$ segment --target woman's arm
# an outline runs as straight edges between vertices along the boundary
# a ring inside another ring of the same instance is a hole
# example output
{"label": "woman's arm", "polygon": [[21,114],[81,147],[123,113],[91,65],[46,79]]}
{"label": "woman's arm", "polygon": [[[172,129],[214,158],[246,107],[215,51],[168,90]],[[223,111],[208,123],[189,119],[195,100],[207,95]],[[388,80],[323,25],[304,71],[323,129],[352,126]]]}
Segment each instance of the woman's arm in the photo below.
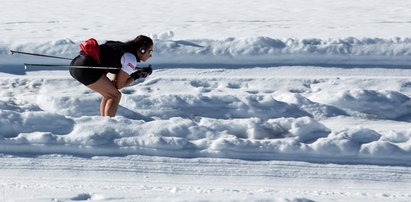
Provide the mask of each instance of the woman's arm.
{"label": "woman's arm", "polygon": [[113,80],[115,83],[116,88],[119,89],[126,87],[131,84],[134,80],[134,78],[130,76],[125,72],[121,70],[120,70],[118,74],[115,75],[117,76],[113,76]]}

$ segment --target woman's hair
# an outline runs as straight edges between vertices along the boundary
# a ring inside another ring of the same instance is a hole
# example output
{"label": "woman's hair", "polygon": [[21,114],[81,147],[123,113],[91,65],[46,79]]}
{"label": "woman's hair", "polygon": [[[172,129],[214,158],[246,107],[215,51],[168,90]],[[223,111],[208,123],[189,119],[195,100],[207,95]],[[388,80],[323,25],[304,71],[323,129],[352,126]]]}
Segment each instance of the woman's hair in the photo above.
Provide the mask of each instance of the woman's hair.
{"label": "woman's hair", "polygon": [[143,50],[145,51],[152,46],[153,46],[153,41],[152,39],[148,37],[143,35],[139,35],[134,39],[126,42],[127,45],[130,45],[136,48],[140,51]]}

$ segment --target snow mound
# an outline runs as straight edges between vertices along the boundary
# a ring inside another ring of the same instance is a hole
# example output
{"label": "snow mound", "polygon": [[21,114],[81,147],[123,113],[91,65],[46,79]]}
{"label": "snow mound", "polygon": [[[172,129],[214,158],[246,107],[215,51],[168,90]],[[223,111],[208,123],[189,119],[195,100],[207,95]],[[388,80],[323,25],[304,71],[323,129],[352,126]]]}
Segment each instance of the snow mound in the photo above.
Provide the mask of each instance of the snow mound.
{"label": "snow mound", "polygon": [[409,97],[397,91],[359,90],[348,90],[329,96],[333,92],[324,88],[325,96],[319,96],[319,90],[340,79],[303,80],[270,78],[265,72],[263,81],[260,75],[249,75],[247,79],[232,76],[227,80],[222,74],[237,74],[238,70],[201,71],[184,78],[167,77],[171,71],[158,71],[148,80],[122,90],[123,96],[117,118],[98,117],[99,96],[68,77],[39,79],[35,77],[22,80],[18,77],[2,79],[2,97],[0,101],[0,152],[16,154],[46,154],[51,153],[92,156],[97,155],[131,155],[136,154],[178,157],[214,157],[259,160],[273,159],[324,162],[395,164],[409,164],[411,149],[410,145],[411,132],[407,130],[378,131],[364,127],[350,127],[339,129],[331,128],[320,122],[329,118],[344,116],[372,120],[376,118],[387,121],[393,121],[409,113]]}
{"label": "snow mound", "polygon": [[[20,113],[8,110],[0,110],[0,127],[2,130],[0,137],[16,137],[19,133],[43,132],[50,132],[56,134],[64,134],[70,131],[73,127],[74,121],[61,115],[53,113],[45,112],[24,112]],[[53,123],[50,123],[50,120],[53,120]]]}
{"label": "snow mound", "polygon": [[367,90],[361,89],[363,90],[348,90],[338,93],[336,96],[328,97],[317,98],[317,101],[321,101],[330,105],[335,106],[341,109],[345,109],[352,114],[360,116],[366,116],[370,118],[385,119],[399,119],[411,113],[411,99],[407,96],[401,93],[394,91],[385,91]]}

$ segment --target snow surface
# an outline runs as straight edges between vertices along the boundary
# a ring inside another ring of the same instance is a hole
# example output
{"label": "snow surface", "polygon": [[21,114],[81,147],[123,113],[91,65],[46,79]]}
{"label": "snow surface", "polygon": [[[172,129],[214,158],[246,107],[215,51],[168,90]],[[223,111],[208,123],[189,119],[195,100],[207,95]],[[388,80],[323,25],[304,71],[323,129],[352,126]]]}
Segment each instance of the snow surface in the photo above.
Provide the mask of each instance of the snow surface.
{"label": "snow surface", "polygon": [[[341,75],[338,71],[352,74],[348,76],[336,76],[324,74],[317,76],[308,74],[315,72],[322,72],[322,67],[300,67],[251,68],[239,69],[161,69],[144,81],[122,90],[123,95],[117,118],[98,117],[100,96],[80,84],[69,76],[67,71],[29,73],[25,76],[2,76],[0,124],[2,130],[1,151],[5,153],[55,153],[89,155],[130,155],[137,154],[179,157],[219,157],[258,160],[284,159],[289,160],[310,160],[316,162],[361,163],[373,163],[391,165],[410,165],[411,155],[409,124],[411,100],[407,95],[407,75],[411,77],[411,70],[406,70],[372,69],[360,70],[361,74],[381,74],[373,76],[354,75],[356,70],[334,70],[333,74]],[[337,124],[341,120],[347,120],[364,124]],[[389,74],[401,74],[401,77],[389,76]]]}
{"label": "snow surface", "polygon": [[[136,1],[64,1],[40,0],[32,3],[20,0],[2,2],[0,43],[0,200],[7,201],[158,201],[205,200],[216,201],[407,201],[411,200],[411,97],[410,82],[411,72],[410,5],[406,2],[351,0],[340,2],[294,0],[290,1],[189,1],[185,0],[148,2]],[[155,68],[153,75],[121,90],[122,96],[117,118],[98,117],[100,96],[71,78],[66,70],[34,67],[24,71],[23,63],[69,64],[65,61],[10,54],[9,49],[68,57],[77,56],[79,43],[92,36],[102,43],[106,40],[129,40],[139,34],[148,34],[155,42],[155,56],[149,61]]]}

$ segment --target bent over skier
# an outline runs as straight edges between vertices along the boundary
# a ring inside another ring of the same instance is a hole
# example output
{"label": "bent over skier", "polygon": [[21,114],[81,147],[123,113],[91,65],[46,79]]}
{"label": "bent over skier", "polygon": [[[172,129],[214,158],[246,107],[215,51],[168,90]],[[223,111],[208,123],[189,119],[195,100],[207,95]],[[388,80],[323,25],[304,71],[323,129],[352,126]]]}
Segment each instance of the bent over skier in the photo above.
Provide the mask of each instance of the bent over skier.
{"label": "bent over skier", "polygon": [[[114,117],[116,114],[121,97],[120,89],[127,86],[139,78],[145,78],[152,73],[151,67],[142,69],[144,70],[136,68],[138,62],[142,61],[145,62],[152,56],[153,50],[153,43],[152,39],[146,36],[140,35],[134,39],[126,42],[112,41],[108,41],[104,44],[98,45],[94,39],[90,39],[84,43],[80,45],[82,50],[78,56],[73,59],[70,65],[75,66],[100,66],[115,67],[119,69],[112,70],[81,68],[70,68],[70,74],[77,80],[89,88],[103,96],[100,106],[100,115]],[[113,73],[112,80],[107,77],[107,73]]]}

